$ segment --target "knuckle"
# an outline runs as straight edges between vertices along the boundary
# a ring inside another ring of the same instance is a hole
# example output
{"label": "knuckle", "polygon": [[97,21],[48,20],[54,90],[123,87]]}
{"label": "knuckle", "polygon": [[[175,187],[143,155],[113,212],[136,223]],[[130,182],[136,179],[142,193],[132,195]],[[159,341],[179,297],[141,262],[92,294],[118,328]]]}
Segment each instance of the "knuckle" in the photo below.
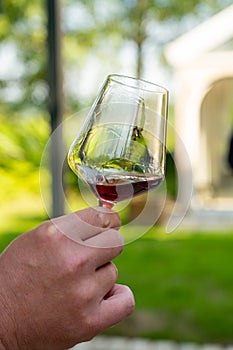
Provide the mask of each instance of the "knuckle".
{"label": "knuckle", "polygon": [[134,311],[135,307],[135,300],[133,294],[131,290],[128,286],[125,286],[125,294],[127,294],[126,299],[127,300],[126,309],[127,315],[129,315]]}
{"label": "knuckle", "polygon": [[93,319],[92,313],[91,313],[87,315],[85,319],[85,328],[88,330],[93,330],[93,329],[95,326],[94,317]]}
{"label": "knuckle", "polygon": [[94,299],[95,299],[96,294],[97,290],[97,286],[93,283],[89,282],[91,283],[86,283],[84,286],[82,294],[83,296],[83,304],[86,305],[92,304]]}
{"label": "knuckle", "polygon": [[118,277],[118,270],[115,264],[111,262],[110,262],[108,266],[108,268],[114,281],[116,281]]}
{"label": "knuckle", "polygon": [[61,261],[60,263],[63,267],[64,274],[67,276],[74,275],[76,272],[77,274],[77,266],[73,259],[68,255],[66,254],[64,254],[62,258],[61,256]]}
{"label": "knuckle", "polygon": [[43,249],[44,255],[48,257],[48,256],[53,257],[53,260],[56,261],[59,266],[62,266],[62,271],[65,271],[67,264],[67,259],[70,260],[70,257],[65,248],[64,242],[62,242],[63,236],[56,225],[52,221],[48,220],[43,222],[36,230],[35,238],[38,249]]}
{"label": "knuckle", "polygon": [[123,249],[124,247],[124,241],[123,237],[120,233],[120,232],[114,229],[110,229],[109,231],[108,229],[108,235],[111,236],[112,242],[112,247],[120,248],[119,249],[120,253]]}
{"label": "knuckle", "polygon": [[[79,312],[74,312],[73,314],[72,325],[73,325],[70,330],[70,335],[75,341],[76,344],[77,342],[77,335],[78,337],[78,343],[85,341],[89,341],[92,340],[97,333],[96,330],[97,327],[94,321],[93,314],[89,311],[85,310],[85,308],[80,309],[80,306],[79,308]],[[77,332],[77,326],[79,330],[78,334]],[[66,333],[69,334],[69,332]]]}
{"label": "knuckle", "polygon": [[83,273],[88,263],[88,256],[78,242],[73,243],[72,241],[68,240],[66,236],[64,236],[57,225],[51,221],[44,221],[38,228],[36,236],[36,243],[40,248],[44,248],[45,250],[50,252],[57,261],[58,265],[61,267],[61,271],[67,275],[72,274],[77,274],[77,272]]}
{"label": "knuckle", "polygon": [[84,331],[86,335],[86,341],[93,339],[97,332],[96,331],[97,326],[94,320],[94,318],[91,314],[87,315],[86,316],[83,320],[83,325]]}
{"label": "knuckle", "polygon": [[135,302],[132,302],[132,300],[130,300],[130,303],[128,303],[126,311],[127,311],[127,316],[131,315],[133,312],[135,308]]}
{"label": "knuckle", "polygon": [[75,258],[74,256],[75,263],[78,269],[84,269],[88,264],[88,260],[89,262],[87,254],[84,254],[86,253],[79,250],[79,254],[76,254]]}
{"label": "knuckle", "polygon": [[96,210],[96,216],[97,220],[100,224],[101,227],[105,228],[116,227],[120,227],[121,221],[119,216],[118,213],[115,212],[105,208],[98,208],[98,210]]}
{"label": "knuckle", "polygon": [[72,274],[77,274],[79,271],[81,275],[84,271],[86,271],[87,262],[87,257],[79,251],[79,253],[73,254],[75,253],[68,254],[68,252],[66,250],[63,256],[63,263],[67,273]]}
{"label": "knuckle", "polygon": [[124,246],[124,241],[123,237],[120,233],[119,231],[116,231],[117,240],[118,242],[118,246],[121,247],[122,251]]}
{"label": "knuckle", "polygon": [[50,220],[46,220],[48,221],[45,221],[41,224],[38,227],[36,231],[37,233],[37,238],[43,241],[46,240],[46,241],[53,240],[57,239],[61,237],[61,233],[56,225]]}
{"label": "knuckle", "polygon": [[94,304],[95,302],[98,289],[99,286],[97,286],[96,282],[94,277],[89,274],[88,274],[79,279],[79,284],[74,283],[73,292],[72,291],[74,303],[80,311],[80,317],[85,319],[88,315],[87,313]]}

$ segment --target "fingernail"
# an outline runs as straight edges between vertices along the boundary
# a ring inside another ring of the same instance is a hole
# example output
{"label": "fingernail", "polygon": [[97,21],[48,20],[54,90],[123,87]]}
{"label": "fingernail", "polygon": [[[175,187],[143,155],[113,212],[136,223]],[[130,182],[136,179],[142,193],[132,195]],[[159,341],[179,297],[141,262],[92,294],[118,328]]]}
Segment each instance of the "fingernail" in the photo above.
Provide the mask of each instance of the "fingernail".
{"label": "fingernail", "polygon": [[103,221],[103,227],[106,228],[110,226],[110,220],[109,219],[105,217]]}

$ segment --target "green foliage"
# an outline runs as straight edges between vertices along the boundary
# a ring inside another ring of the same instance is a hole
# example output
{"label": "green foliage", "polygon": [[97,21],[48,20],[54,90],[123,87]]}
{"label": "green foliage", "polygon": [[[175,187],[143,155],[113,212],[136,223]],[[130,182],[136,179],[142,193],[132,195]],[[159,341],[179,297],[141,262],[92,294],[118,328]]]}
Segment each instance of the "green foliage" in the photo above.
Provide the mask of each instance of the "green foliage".
{"label": "green foliage", "polygon": [[[64,60],[65,94],[66,108],[67,112],[74,111],[83,104],[83,97],[79,97],[79,92],[75,92],[76,87],[70,86],[69,79],[75,75],[81,76],[86,62],[93,56],[100,61],[102,66],[111,67],[111,70],[121,70],[120,55],[121,49],[130,45],[136,51],[135,62],[135,75],[143,75],[143,69],[146,50],[153,48],[159,54],[161,46],[173,39],[187,29],[187,22],[194,25],[221,9],[231,4],[231,0],[209,0],[204,2],[200,0],[185,1],[173,0],[115,0],[111,1],[103,0],[94,1],[72,0],[62,0],[62,7],[63,55]],[[0,37],[1,43],[0,48],[4,49],[8,44],[14,52],[18,63],[22,67],[15,75],[10,71],[0,80],[0,102],[5,103],[10,111],[15,110],[19,111],[25,108],[46,109],[48,95],[47,78],[47,22],[46,3],[39,0],[30,1],[22,0],[2,0],[0,15]],[[19,93],[15,96],[14,92],[17,87]]]}
{"label": "green foliage", "polygon": [[[46,63],[47,59],[46,48],[46,15],[45,10],[41,1],[37,0],[31,2],[24,0],[14,1],[16,0],[2,0],[2,6],[0,16],[0,32],[1,48],[4,50],[5,45],[10,45],[12,51],[14,52],[17,59],[17,64],[23,68],[13,76],[12,72],[6,72],[6,76],[1,80],[0,101],[5,102],[9,110],[20,110],[26,107],[45,108],[45,102],[47,98],[46,73]],[[20,90],[20,94],[14,98],[12,97],[8,103],[9,96],[16,85]],[[15,67],[12,67],[12,71],[15,72]]]}
{"label": "green foliage", "polygon": [[[231,0],[218,1],[220,0],[208,0],[204,2],[201,0],[182,1],[178,0],[114,0],[110,2],[106,0],[100,0],[86,3],[76,0],[68,0],[66,6],[71,6],[83,12],[83,18],[86,18],[89,25],[84,26],[80,25],[80,21],[72,21],[73,25],[69,27],[70,33],[78,39],[78,45],[90,45],[89,49],[96,53],[100,50],[107,53],[107,57],[109,57],[109,44],[115,53],[127,43],[132,43],[136,53],[135,62],[136,60],[135,75],[139,76],[143,76],[143,68],[146,63],[144,54],[147,49],[153,47],[158,54],[162,46],[187,30],[187,18],[192,26],[212,15],[216,12],[231,4]],[[104,41],[105,47],[101,46]],[[114,54],[113,52],[112,57],[114,60]]]}
{"label": "green foliage", "polygon": [[0,136],[1,140],[0,149],[0,167],[10,170],[17,169],[18,165],[22,168],[22,162],[27,163],[32,168],[38,168],[40,164],[41,156],[49,134],[49,126],[47,121],[42,116],[33,116],[33,118],[23,118],[19,115],[15,115],[8,118],[0,114]]}
{"label": "green foliage", "polygon": [[8,234],[0,235],[0,253],[15,239],[18,235],[17,233],[15,234],[10,233]]}
{"label": "green foliage", "polygon": [[39,176],[39,168],[42,153],[49,134],[49,129],[48,122],[42,116],[24,117],[15,114],[10,117],[0,116],[0,137],[1,141],[0,148],[0,180],[1,184],[0,191],[0,200],[1,214],[0,231],[5,233],[11,231],[20,233],[32,228],[35,224],[39,224],[41,218],[45,218],[44,211],[40,195]]}

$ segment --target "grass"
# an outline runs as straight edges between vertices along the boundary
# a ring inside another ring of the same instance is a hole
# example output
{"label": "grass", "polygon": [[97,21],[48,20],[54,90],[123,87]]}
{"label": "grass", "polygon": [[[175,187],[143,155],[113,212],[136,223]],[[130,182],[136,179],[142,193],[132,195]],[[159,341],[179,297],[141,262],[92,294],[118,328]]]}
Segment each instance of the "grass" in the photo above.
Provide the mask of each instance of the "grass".
{"label": "grass", "polygon": [[[147,337],[155,339],[171,339],[179,342],[183,341],[187,342],[191,341],[201,343],[207,342],[227,344],[233,344],[233,271],[232,262],[233,240],[233,231],[225,234],[218,233],[182,232],[178,230],[170,236],[163,233],[163,229],[154,227],[148,234],[132,243],[126,245],[123,254],[114,260],[119,270],[119,283],[127,284],[132,288],[136,301],[136,309],[133,315],[119,325],[105,332],[108,334],[121,335],[135,337]],[[0,249],[2,250],[17,234],[0,234]]]}
{"label": "grass", "polygon": [[[233,344],[233,266],[232,262],[233,254],[233,232],[223,233],[206,233],[178,230],[171,235],[164,233],[162,228],[154,227],[150,232],[139,239],[144,227],[130,226],[125,230],[124,234],[127,241],[137,238],[135,241],[126,245],[124,251],[115,261],[119,271],[119,283],[127,284],[132,288],[136,301],[136,310],[127,320],[107,331],[106,334],[147,337],[157,339],[170,339],[178,341],[190,341],[202,343],[206,342],[228,344]],[[4,136],[1,152],[0,180],[1,184],[0,193],[1,218],[0,223],[0,252],[18,235],[33,228],[47,217],[41,198],[39,180],[38,161],[40,154],[36,154],[37,162],[32,162],[35,156],[35,151],[40,152],[48,133],[46,127],[34,120],[33,133],[29,126],[29,135],[37,135],[34,141],[25,134],[25,127],[13,128],[14,120],[7,118],[1,125],[0,133]],[[77,210],[84,206],[79,193],[74,191],[75,185],[73,183],[72,194],[70,198],[70,210]],[[48,175],[45,171],[42,177],[48,186]],[[88,201],[88,205],[96,205],[92,195]],[[171,181],[170,192],[174,192],[174,185]],[[43,137],[41,138],[39,125],[42,125]],[[171,180],[175,176],[170,168]],[[125,218],[129,214],[125,211]],[[13,137],[7,136],[13,133]],[[9,129],[6,133],[7,124]]]}
{"label": "grass", "polygon": [[[148,337],[158,339],[170,339],[178,341],[215,342],[226,344],[233,344],[233,268],[232,260],[233,242],[233,232],[223,233],[204,233],[178,230],[171,235],[164,233],[162,228],[154,227],[149,233],[126,245],[123,253],[115,261],[119,270],[119,282],[129,285],[135,294],[136,304],[136,309],[133,315],[121,324],[107,331],[107,334]],[[5,248],[17,235],[36,226],[47,217],[41,201],[38,178],[38,172],[25,168],[24,174],[17,177],[2,169],[0,173],[1,182],[0,197],[1,210],[0,233],[0,252]],[[124,233],[127,240],[140,236],[144,228],[130,226]],[[79,205],[83,205],[77,192],[71,199],[72,205],[72,210],[79,209]]]}
{"label": "grass", "polygon": [[161,234],[156,239],[156,227],[148,235],[126,246],[122,255],[115,260],[119,270],[119,282],[128,284],[134,292],[136,301],[136,310],[133,316],[120,325],[107,332],[134,336],[140,336],[163,339],[171,339],[179,341],[212,342],[225,343],[229,344],[233,342],[233,269],[232,265],[233,233],[223,234],[210,234],[195,232],[190,232],[185,235],[178,232],[171,237],[164,236],[161,240]]}

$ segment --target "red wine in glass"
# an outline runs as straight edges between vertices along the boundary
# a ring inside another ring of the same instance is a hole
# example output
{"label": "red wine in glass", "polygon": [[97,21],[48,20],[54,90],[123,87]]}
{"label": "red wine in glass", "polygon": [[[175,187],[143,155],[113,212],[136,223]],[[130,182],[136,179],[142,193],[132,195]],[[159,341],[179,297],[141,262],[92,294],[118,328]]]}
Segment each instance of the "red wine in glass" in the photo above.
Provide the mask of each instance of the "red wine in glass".
{"label": "red wine in glass", "polygon": [[96,196],[99,200],[99,205],[111,208],[115,204],[120,201],[127,200],[135,196],[137,196],[155,188],[159,186],[163,180],[163,176],[159,176],[151,178],[143,178],[135,176],[127,181],[121,180],[121,181],[117,178],[109,183],[105,182],[93,184],[89,184],[92,190]]}

